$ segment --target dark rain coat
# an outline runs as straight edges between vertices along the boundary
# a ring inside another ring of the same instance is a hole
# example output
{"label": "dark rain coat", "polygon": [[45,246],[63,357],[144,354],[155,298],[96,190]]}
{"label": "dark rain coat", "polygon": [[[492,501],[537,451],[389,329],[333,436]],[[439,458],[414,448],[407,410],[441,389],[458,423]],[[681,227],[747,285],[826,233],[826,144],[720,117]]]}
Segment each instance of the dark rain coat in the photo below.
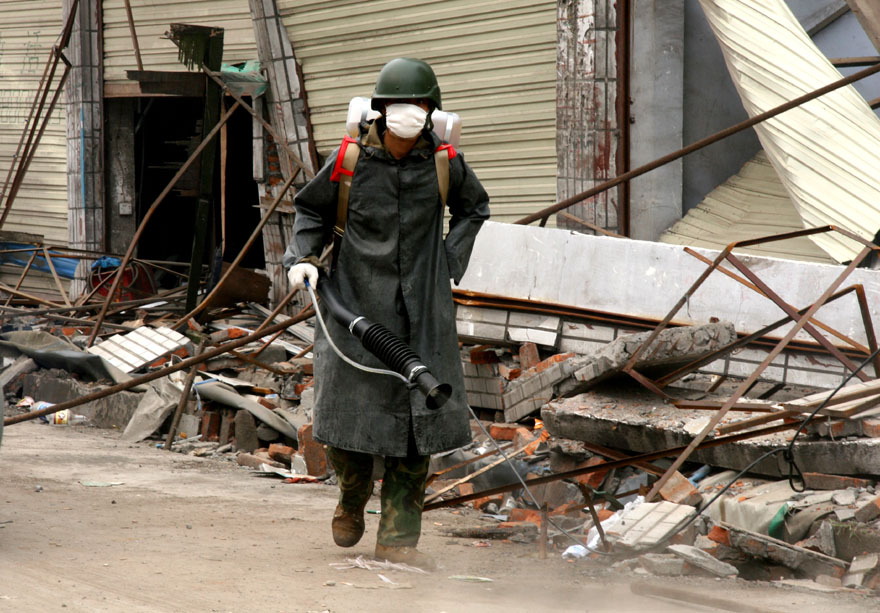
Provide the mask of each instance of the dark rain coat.
{"label": "dark rain coat", "polygon": [[[443,236],[443,211],[433,153],[441,141],[427,129],[411,152],[399,161],[384,149],[379,135],[384,127],[380,118],[361,139],[362,149],[352,180],[346,226],[333,276],[329,279],[350,311],[382,324],[412,348],[440,382],[449,383],[454,390],[449,401],[437,411],[427,409],[421,392],[408,389],[399,378],[360,371],[342,361],[331,349],[320,327],[316,326],[314,357],[316,400],[314,412],[314,439],[334,447],[380,455],[406,457],[412,430],[418,454],[426,455],[463,446],[471,441],[461,362],[458,347],[450,280],[459,281],[464,274],[479,227],[489,215],[488,195],[460,153],[450,160],[450,180],[447,203],[451,216],[447,236]],[[305,260],[314,262],[330,238],[336,215],[338,183],[330,180],[338,149],[314,178],[296,195],[294,235],[285,255],[284,266]],[[331,337],[341,351],[357,362],[376,368],[387,368],[323,308],[321,309]]]}

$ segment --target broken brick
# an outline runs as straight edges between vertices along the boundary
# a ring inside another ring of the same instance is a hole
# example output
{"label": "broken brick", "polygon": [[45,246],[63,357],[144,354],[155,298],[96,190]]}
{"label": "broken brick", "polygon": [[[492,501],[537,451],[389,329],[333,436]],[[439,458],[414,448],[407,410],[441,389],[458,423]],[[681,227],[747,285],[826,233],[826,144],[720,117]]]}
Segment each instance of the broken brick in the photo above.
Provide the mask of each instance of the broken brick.
{"label": "broken brick", "polygon": [[297,433],[298,445],[299,451],[305,460],[307,471],[309,475],[319,477],[327,474],[327,458],[324,445],[314,440],[313,435],[313,424],[309,423],[300,427]]}
{"label": "broken brick", "polygon": [[471,364],[492,364],[500,362],[500,360],[494,350],[488,350],[483,346],[476,347],[469,352],[469,359]]}
{"label": "broken brick", "polygon": [[[605,469],[585,474],[579,475],[573,478],[578,482],[588,486],[594,489],[599,489],[609,470]],[[605,463],[604,459],[597,456],[593,456],[585,461],[578,464],[575,468],[583,468],[601,465]]]}
{"label": "broken brick", "polygon": [[803,476],[806,488],[816,490],[843,490],[849,488],[863,489],[873,484],[868,480],[845,476],[828,474],[807,472]]}
{"label": "broken brick", "polygon": [[521,345],[519,351],[519,360],[521,369],[526,370],[537,366],[541,361],[537,346],[534,342],[528,342]]}
{"label": "broken brick", "polygon": [[292,457],[295,453],[294,448],[286,445],[272,443],[269,447],[268,453],[270,458],[274,460],[282,463],[290,467],[292,461]]}
{"label": "broken brick", "polygon": [[696,487],[683,475],[679,471],[674,471],[659,492],[660,496],[665,500],[678,504],[683,504],[693,506],[699,505],[703,497],[697,491]]}
{"label": "broken brick", "polygon": [[462,483],[457,486],[457,489],[460,496],[466,496],[474,493],[475,489],[473,483],[465,482],[467,483]]}
{"label": "broken brick", "polygon": [[540,526],[541,520],[541,512],[533,509],[515,508],[510,511],[508,519],[509,522],[530,522]]}
{"label": "broken brick", "polygon": [[221,421],[220,413],[213,411],[205,411],[202,417],[200,432],[203,441],[219,441]]}
{"label": "broken brick", "polygon": [[482,509],[490,503],[493,502],[499,505],[503,500],[503,494],[497,494],[499,495],[487,496],[479,498],[472,501],[473,508],[478,509]]}
{"label": "broken brick", "polygon": [[489,428],[489,433],[492,438],[496,440],[500,440],[513,441],[517,431],[522,426],[518,424],[506,423],[492,423]]}
{"label": "broken brick", "polygon": [[709,539],[715,542],[729,547],[731,546],[730,539],[730,535],[728,530],[720,526],[715,525],[711,528],[707,535]]}
{"label": "broken brick", "polygon": [[880,437],[880,418],[864,418],[862,421],[862,435],[868,437]]}

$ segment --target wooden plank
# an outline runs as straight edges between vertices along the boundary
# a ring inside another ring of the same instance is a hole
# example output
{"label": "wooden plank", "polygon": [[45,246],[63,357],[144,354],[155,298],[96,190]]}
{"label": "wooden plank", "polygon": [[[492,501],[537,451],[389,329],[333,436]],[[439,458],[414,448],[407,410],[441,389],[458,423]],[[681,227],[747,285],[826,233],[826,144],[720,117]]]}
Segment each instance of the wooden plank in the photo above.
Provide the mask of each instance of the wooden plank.
{"label": "wooden plank", "polygon": [[876,49],[880,52],[880,4],[875,0],[847,0],[848,5],[859,21],[868,37]]}
{"label": "wooden plank", "polygon": [[[861,382],[843,387],[828,403],[829,407],[841,404],[853,400],[865,398],[877,395],[880,395],[880,379],[876,379],[871,381]],[[812,409],[820,405],[829,395],[830,391],[822,391],[824,392],[815,393],[793,401],[780,403],[785,409],[798,409],[803,410]]]}

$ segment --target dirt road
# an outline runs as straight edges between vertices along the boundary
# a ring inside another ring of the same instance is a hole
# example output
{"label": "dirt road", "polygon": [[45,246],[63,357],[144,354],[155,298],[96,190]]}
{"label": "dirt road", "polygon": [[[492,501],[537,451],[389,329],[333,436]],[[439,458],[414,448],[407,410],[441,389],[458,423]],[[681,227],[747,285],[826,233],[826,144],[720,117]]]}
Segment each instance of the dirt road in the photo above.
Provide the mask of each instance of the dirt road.
{"label": "dirt road", "polygon": [[[817,593],[742,581],[695,578],[664,579],[612,572],[586,563],[564,562],[556,553],[547,560],[537,560],[535,545],[495,543],[477,548],[472,540],[444,537],[441,528],[477,524],[476,516],[444,510],[427,513],[421,547],[436,558],[442,568],[426,576],[399,571],[339,570],[329,565],[372,552],[377,516],[368,514],[368,531],[361,544],[347,551],[333,546],[328,523],[335,503],[336,488],[323,485],[293,485],[260,478],[230,462],[165,453],[146,444],[132,445],[120,442],[115,432],[79,427],[50,426],[31,422],[7,427],[0,453],[0,611],[254,612],[360,611],[405,612],[480,612],[549,611],[679,612],[712,609],[632,595],[630,581],[651,582],[749,603],[764,610],[851,613],[877,610],[878,600]],[[492,583],[474,583],[451,578],[457,575],[491,578]],[[368,508],[378,508],[377,498]]]}

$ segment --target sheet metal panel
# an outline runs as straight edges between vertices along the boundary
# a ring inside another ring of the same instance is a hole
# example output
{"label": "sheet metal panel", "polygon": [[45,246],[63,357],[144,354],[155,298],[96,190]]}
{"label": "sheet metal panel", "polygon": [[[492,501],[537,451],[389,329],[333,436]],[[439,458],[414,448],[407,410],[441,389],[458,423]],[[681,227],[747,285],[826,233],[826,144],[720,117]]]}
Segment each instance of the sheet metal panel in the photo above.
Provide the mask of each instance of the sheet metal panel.
{"label": "sheet metal panel", "polygon": [[303,72],[317,148],[325,156],[338,145],[343,135],[348,101],[355,96],[370,96],[378,73],[386,61],[399,56],[417,57],[429,62],[437,73],[443,95],[443,109],[461,114],[463,126],[460,148],[490,194],[493,220],[512,221],[556,202],[556,2],[514,0],[502,3],[488,0],[386,0],[360,1],[278,0],[278,7]]}
{"label": "sheet metal panel", "polygon": [[[141,54],[145,70],[168,71],[181,71],[186,69],[177,59],[178,49],[170,40],[166,40],[164,36],[171,23],[183,23],[224,28],[224,47],[223,60],[226,64],[258,59],[248,0],[130,0]],[[103,0],[105,82],[127,82],[125,71],[137,69],[124,0]]]}
{"label": "sheet metal panel", "polygon": [[[47,58],[63,27],[62,0],[4,0],[0,5],[0,187],[5,181],[39,85]],[[63,93],[41,140],[3,230],[41,234],[49,243],[65,246],[68,240],[65,101]],[[23,291],[58,297],[52,277],[40,273],[31,273],[22,287]],[[0,282],[14,285],[22,269],[3,267],[0,271]],[[55,81],[57,85],[63,67],[60,63]]]}
{"label": "sheet metal panel", "polygon": [[[762,145],[799,213],[806,228],[833,224],[847,229],[869,240],[880,230],[880,146],[880,121],[854,87],[848,86],[782,114],[755,127]],[[816,47],[783,0],[699,0],[717,38],[733,80],[749,114],[753,116],[842,78],[841,74]],[[861,245],[835,232],[811,236],[812,240],[838,262],[850,260],[861,250]]]}
{"label": "sheet metal panel", "polygon": [[[803,226],[800,216],[763,150],[746,163],[739,172],[707,195],[703,201],[661,235],[659,242],[720,250],[732,242],[801,230]],[[742,253],[797,260],[832,264],[836,262],[806,236],[794,239],[766,243],[738,249],[737,253]]]}

